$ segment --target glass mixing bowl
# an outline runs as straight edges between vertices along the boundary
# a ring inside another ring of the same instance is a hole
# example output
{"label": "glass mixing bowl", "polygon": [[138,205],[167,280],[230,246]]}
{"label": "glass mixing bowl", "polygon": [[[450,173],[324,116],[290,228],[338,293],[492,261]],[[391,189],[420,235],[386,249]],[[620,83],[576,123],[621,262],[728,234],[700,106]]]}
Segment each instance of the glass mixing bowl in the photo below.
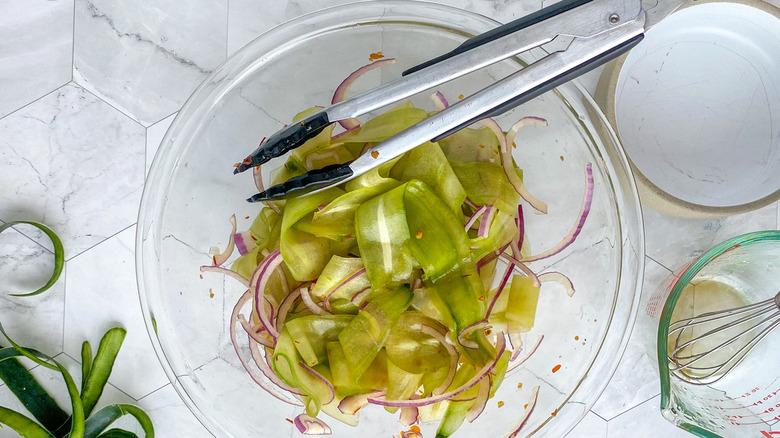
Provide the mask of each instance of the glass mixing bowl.
{"label": "glass mixing bowl", "polygon": [[[261,207],[244,200],[255,192],[251,171],[234,177],[233,165],[254,149],[260,140],[288,123],[297,112],[314,105],[327,105],[338,83],[376,52],[399,59],[396,64],[371,72],[353,85],[353,94],[398,77],[403,70],[450,49],[470,37],[500,24],[477,14],[437,4],[402,1],[386,1],[346,5],[304,16],[275,28],[240,50],[209,76],[182,109],[168,131],[155,158],[143,195],[137,237],[138,277],[141,303],[152,342],[168,376],[185,403],[212,433],[221,437],[273,437],[299,434],[285,418],[294,418],[301,410],[274,399],[253,382],[238,361],[229,338],[228,321],[232,307],[243,291],[238,283],[215,274],[199,272],[199,265],[211,264],[210,246],[225,247],[230,229],[227,218],[236,213],[240,229],[246,229]],[[570,298],[557,283],[543,284],[534,330],[526,334],[528,346],[542,333],[545,341],[527,363],[511,372],[482,415],[472,423],[465,422],[455,436],[504,436],[519,418],[534,386],[540,385],[538,404],[520,435],[562,437],[579,422],[604,389],[624,349],[635,316],[643,269],[644,246],[638,198],[628,164],[607,122],[590,97],[577,83],[568,83],[496,119],[506,129],[521,116],[534,115],[547,119],[550,126],[525,128],[518,138],[514,158],[523,169],[525,182],[530,191],[549,204],[549,215],[526,213],[526,230],[532,254],[549,248],[566,235],[577,217],[584,191],[584,164],[593,163],[595,191],[591,212],[577,240],[561,254],[529,265],[537,272],[562,271],[572,279],[578,291]],[[402,429],[396,418],[375,405],[362,409],[360,425],[354,428],[322,415],[338,437],[391,436]],[[438,88],[451,100],[469,94],[518,69],[534,55],[510,59]],[[433,106],[426,94],[412,99],[417,106],[431,110]],[[422,424],[423,436],[433,437],[437,424]],[[268,172],[285,160],[279,159],[264,167],[264,178],[268,183]]]}

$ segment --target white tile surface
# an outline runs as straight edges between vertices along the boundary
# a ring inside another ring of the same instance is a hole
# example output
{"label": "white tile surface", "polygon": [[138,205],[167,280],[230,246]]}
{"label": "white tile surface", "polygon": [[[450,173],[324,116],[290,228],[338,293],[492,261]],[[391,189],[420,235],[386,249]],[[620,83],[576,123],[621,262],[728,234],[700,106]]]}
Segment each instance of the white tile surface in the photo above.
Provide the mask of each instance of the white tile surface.
{"label": "white tile surface", "polygon": [[119,2],[107,0],[76,0],[74,79],[83,86],[145,125],[150,125],[177,111],[199,83],[226,57],[227,0],[158,0],[142,2]]}
{"label": "white tile surface", "polygon": [[691,434],[676,427],[664,419],[659,409],[660,404],[660,396],[657,396],[626,412],[608,422],[607,429],[607,438],[656,438],[660,437],[669,438],[692,438]]}
{"label": "white tile surface", "polygon": [[607,421],[590,411],[584,418],[567,436],[573,438],[587,437],[588,438],[607,438]]}
{"label": "white tile surface", "polygon": [[155,435],[161,437],[211,438],[213,435],[206,430],[184,404],[170,384],[139,400],[137,405],[143,409],[150,417],[155,426]]}
{"label": "white tile surface", "polygon": [[[24,346],[33,346],[48,354],[56,354],[62,352],[62,323],[64,304],[65,277],[64,273],[51,289],[39,295],[27,297],[14,297],[9,294],[27,293],[37,289],[49,280],[54,266],[54,258],[53,254],[11,227],[0,234],[0,283],[2,287],[0,295],[0,321],[13,340]],[[33,227],[23,224],[20,229],[28,229]],[[2,345],[9,345],[3,340]]]}
{"label": "white tile surface", "polygon": [[175,113],[147,128],[146,143],[146,156],[145,160],[146,164],[146,173],[147,175],[155,155],[162,141],[164,136],[177,114]]}
{"label": "white tile surface", "polygon": [[0,4],[0,70],[0,118],[48,93],[70,81],[72,76],[73,8],[73,0],[3,0]]}
{"label": "white tile surface", "polygon": [[127,330],[127,335],[109,381],[137,399],[163,386],[167,381],[149,340],[143,320],[136,286],[134,266],[134,239],[135,227],[130,227],[87,252],[73,259],[69,264],[68,279],[66,287],[65,334],[64,351],[73,357],[80,357],[81,341],[86,340],[96,343],[110,327],[121,326]]}
{"label": "white tile surface", "polygon": [[[591,410],[604,419],[609,420],[659,394],[660,390],[656,360],[656,356],[652,354],[654,334],[642,332],[647,329],[640,325],[635,325],[628,346],[608,386]],[[640,315],[651,295],[662,281],[669,275],[670,271],[646,257],[645,264],[645,274],[642,297],[640,301]]]}
{"label": "white tile surface", "polygon": [[66,257],[70,258],[130,225],[135,221],[143,183],[144,151],[144,128],[74,84],[69,84],[17,112],[0,120],[0,162],[4,168],[0,175],[0,219],[7,221],[21,219],[45,222],[59,234],[65,247]]}

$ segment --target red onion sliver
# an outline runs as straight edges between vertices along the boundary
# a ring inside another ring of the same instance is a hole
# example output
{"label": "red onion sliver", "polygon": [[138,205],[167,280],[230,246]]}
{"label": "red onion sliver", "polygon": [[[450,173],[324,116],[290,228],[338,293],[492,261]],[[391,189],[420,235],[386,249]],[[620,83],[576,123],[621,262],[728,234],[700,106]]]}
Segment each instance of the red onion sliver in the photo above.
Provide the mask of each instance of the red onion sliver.
{"label": "red onion sliver", "polygon": [[254,181],[257,189],[260,193],[261,192],[265,191],[264,184],[262,178],[261,166],[259,165],[258,165],[253,167],[253,173],[252,171]]}
{"label": "red onion sliver", "polygon": [[346,415],[354,415],[362,408],[368,405],[368,398],[372,396],[380,396],[386,394],[380,390],[373,393],[353,395],[344,397],[339,403],[338,408],[340,412]]}
{"label": "red onion sliver", "polygon": [[511,371],[521,365],[529,359],[537,350],[541,344],[544,338],[543,334],[539,334],[537,340],[533,346],[515,363],[514,363],[508,367],[507,372]]}
{"label": "red onion sliver", "polygon": [[340,133],[335,135],[331,137],[331,142],[334,142],[344,136],[357,130],[361,127],[360,123],[358,123],[358,125],[348,129]]}
{"label": "red onion sliver", "polygon": [[517,245],[520,250],[524,242],[524,237],[525,233],[524,226],[524,217],[522,207],[522,205],[518,205],[518,219],[517,217],[516,222],[518,229],[518,234]]}
{"label": "red onion sliver", "polygon": [[485,319],[488,319],[491,314],[494,307],[501,294],[505,288],[509,280],[514,269],[513,265],[510,264],[507,268],[503,277],[497,289],[496,293],[491,302],[486,312]]}
{"label": "red onion sliver", "polygon": [[[540,287],[540,282],[538,278],[534,272],[524,263],[518,260],[517,258],[503,252],[500,257],[502,257],[522,271],[527,276],[532,280],[535,287]],[[513,250],[516,246],[516,242],[512,242]],[[519,249],[515,252],[519,255]]]}
{"label": "red onion sliver", "polygon": [[528,191],[523,182],[516,173],[513,164],[511,151],[508,147],[506,138],[503,132],[497,122],[491,118],[487,118],[478,122],[492,131],[497,136],[500,145],[502,166],[509,181],[519,195],[535,209],[543,213],[547,214],[547,205],[543,202],[535,197]]}
{"label": "red onion sliver", "polygon": [[253,343],[250,338],[249,347],[253,359],[257,366],[268,379],[280,388],[289,392],[295,395],[306,396],[304,392],[297,388],[288,385],[281,380],[272,370],[270,363],[270,354],[263,355],[260,350],[257,344]]}
{"label": "red onion sliver", "polygon": [[415,406],[416,407],[425,406],[450,399],[473,387],[489,374],[489,372],[493,370],[506,348],[504,334],[499,334],[496,347],[497,351],[495,359],[481,368],[473,378],[457,389],[442,394],[421,399],[409,400],[387,400],[383,397],[372,397],[368,399],[369,403],[385,406],[396,407],[402,408]]}
{"label": "red onion sliver", "polygon": [[523,343],[519,333],[514,333],[510,332],[508,335],[509,343],[512,348],[513,352],[510,358],[510,363],[517,359],[520,354],[522,350]]}
{"label": "red onion sliver", "polygon": [[[297,406],[303,406],[303,404],[296,400],[292,400],[286,397],[270,386],[259,376],[255,372],[251,367],[249,363],[243,356],[238,345],[235,327],[241,307],[249,301],[252,297],[251,289],[248,289],[238,301],[233,310],[230,321],[230,337],[235,351],[242,365],[246,370],[250,376],[260,387],[273,396],[278,399],[289,404]],[[252,343],[249,344],[251,349]]]}
{"label": "red onion sliver", "polygon": [[303,361],[299,361],[298,365],[302,367],[306,371],[318,380],[327,386],[331,393],[330,398],[326,401],[322,400],[322,404],[329,404],[334,400],[335,396],[335,390],[332,384],[323,376],[316,371],[306,365]]}
{"label": "red onion sliver", "polygon": [[310,417],[304,413],[299,415],[294,419],[293,423],[302,434],[309,435],[329,435],[332,433],[331,429],[328,425],[318,418]]}
{"label": "red onion sliver", "polygon": [[283,326],[284,323],[289,310],[293,305],[297,298],[301,297],[300,286],[287,295],[284,300],[280,303],[277,316],[275,323],[275,327],[278,329]]}
{"label": "red onion sliver", "polygon": [[420,331],[434,338],[447,349],[450,356],[450,368],[447,376],[440,386],[432,391],[432,394],[437,395],[441,394],[449,387],[453,380],[456,372],[459,358],[459,354],[455,346],[450,343],[449,339],[446,335],[446,332],[442,333],[437,329],[431,326],[426,325],[422,325]]}
{"label": "red onion sliver", "polygon": [[265,297],[264,291],[270,277],[281,264],[283,260],[278,249],[267,256],[258,266],[253,275],[253,279],[250,284],[255,283],[254,294],[254,301],[255,311],[273,339],[275,341],[279,334],[279,332],[273,323],[272,325],[266,313],[264,303],[266,299],[260,300]]}
{"label": "red onion sliver", "polygon": [[477,209],[479,206],[476,205],[470,198],[466,197],[464,201],[464,203],[465,203],[471,207],[475,209]]}
{"label": "red onion sliver", "polygon": [[512,431],[504,435],[502,438],[515,438],[520,431],[525,425],[527,421],[534,409],[536,405],[538,398],[539,386],[535,386],[532,390],[531,398],[524,411],[517,423],[513,426]]}
{"label": "red onion sliver", "polygon": [[412,431],[406,431],[401,434],[400,438],[423,438],[423,436],[420,432]]}
{"label": "red onion sliver", "polygon": [[366,269],[362,268],[351,275],[344,280],[340,283],[328,294],[324,300],[324,304],[326,309],[332,312],[329,302],[330,298],[341,288],[345,286],[345,285],[366,273]]}
{"label": "red onion sliver", "polygon": [[565,288],[567,293],[570,297],[574,295],[575,291],[572,281],[565,275],[559,272],[553,271],[554,272],[549,272],[539,275],[539,279],[541,283],[548,282],[556,282],[560,284]]}
{"label": "red onion sliver", "polygon": [[447,108],[449,104],[447,100],[441,92],[437,91],[431,95],[431,99],[438,110],[440,111]]}
{"label": "red onion sliver", "polygon": [[458,334],[457,339],[459,344],[465,348],[472,349],[477,349],[478,345],[474,342],[470,340],[466,339],[471,333],[475,331],[480,329],[484,329],[487,325],[487,321],[488,320],[484,319],[463,328]]}
{"label": "red onion sliver", "polygon": [[488,378],[481,381],[479,385],[478,393],[474,402],[474,403],[467,413],[466,420],[470,423],[480,416],[484,410],[488,401],[490,391],[492,384],[492,376],[488,375]]}
{"label": "red onion sliver", "polygon": [[[272,342],[262,337],[257,329],[251,326],[243,315],[239,315],[238,320],[242,327],[254,342],[269,348],[273,348],[274,346]],[[260,330],[265,330],[262,326]]]}
{"label": "red onion sliver", "polygon": [[465,225],[465,230],[467,231],[472,228],[472,227],[480,217],[484,214],[488,207],[487,206],[483,206],[476,210],[476,211],[469,219]]}
{"label": "red onion sliver", "polygon": [[249,231],[246,231],[235,234],[234,239],[236,247],[240,254],[241,255],[247,254],[256,248],[256,244]]}
{"label": "red onion sliver", "polygon": [[358,305],[358,303],[361,303],[367,298],[371,291],[370,287],[366,287],[368,288],[362,289],[363,290],[357,292],[352,296],[350,300],[353,304]]}
{"label": "red onion sliver", "polygon": [[246,279],[236,272],[229,269],[217,266],[212,266],[209,265],[205,266],[201,266],[200,269],[201,272],[214,272],[223,274],[229,277],[233,278],[246,287],[249,288],[250,281]]}
{"label": "red onion sliver", "polygon": [[514,124],[507,132],[506,137],[506,141],[508,146],[512,146],[514,142],[516,135],[520,129],[526,126],[532,125],[541,126],[548,126],[548,122],[544,119],[539,117],[533,116],[528,116],[521,119]]}
{"label": "red onion sliver", "polygon": [[309,289],[306,287],[300,287],[300,293],[301,297],[304,304],[313,314],[318,315],[322,315],[326,312],[316,304],[313,301],[309,293]]}
{"label": "red onion sliver", "polygon": [[225,250],[220,253],[212,254],[214,266],[221,266],[231,256],[235,246],[234,240],[234,236],[236,233],[236,229],[237,227],[235,214],[230,217],[229,221],[230,221],[232,228],[232,230],[230,235],[228,244]]}
{"label": "red onion sliver", "polygon": [[523,258],[522,261],[529,262],[546,258],[557,254],[574,242],[582,229],[589,213],[592,204],[594,188],[594,182],[591,163],[587,163],[585,168],[586,172],[586,186],[585,193],[578,217],[571,231],[556,245],[550,249],[539,254]]}
{"label": "red onion sliver", "polygon": [[488,236],[489,228],[492,222],[496,209],[492,205],[488,205],[482,217],[478,231],[478,236],[483,238]]}
{"label": "red onion sliver", "polygon": [[399,420],[398,421],[402,424],[406,426],[410,426],[417,423],[419,420],[419,412],[417,407],[407,407],[400,410]]}
{"label": "red onion sliver", "polygon": [[[348,76],[342,82],[337,88],[333,96],[331,104],[335,104],[346,99],[348,91],[352,84],[360,77],[372,70],[387,65],[393,64],[396,62],[395,58],[384,58],[360,67]],[[360,126],[360,122],[357,119],[351,118],[338,121],[342,127],[347,130]]]}

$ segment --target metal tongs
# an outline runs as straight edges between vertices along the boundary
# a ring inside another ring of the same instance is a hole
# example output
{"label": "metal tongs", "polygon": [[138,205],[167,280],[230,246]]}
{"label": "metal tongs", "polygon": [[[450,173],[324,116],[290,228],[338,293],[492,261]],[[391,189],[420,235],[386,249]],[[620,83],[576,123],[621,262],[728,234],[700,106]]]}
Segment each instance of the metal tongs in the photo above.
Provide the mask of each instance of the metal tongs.
{"label": "metal tongs", "polygon": [[479,120],[501,114],[626,52],[641,41],[646,30],[679,7],[685,0],[565,0],[465,41],[452,51],[405,71],[400,78],[319,111],[273,134],[235,169],[234,174],[262,164],[300,146],[333,122],[362,115],[533,48],[541,48],[547,55],[526,67],[456,103],[415,125],[375,145],[351,163],[328,166],[290,179],[251,197],[250,202],[280,199],[317,191],[348,181],[402,154],[427,141],[437,141]]}

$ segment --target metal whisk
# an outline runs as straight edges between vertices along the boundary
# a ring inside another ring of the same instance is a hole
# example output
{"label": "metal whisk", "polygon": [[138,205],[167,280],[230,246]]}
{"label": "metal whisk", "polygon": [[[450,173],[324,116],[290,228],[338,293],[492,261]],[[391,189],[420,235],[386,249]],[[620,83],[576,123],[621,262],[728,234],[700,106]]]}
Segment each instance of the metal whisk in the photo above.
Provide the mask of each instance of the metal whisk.
{"label": "metal whisk", "polygon": [[[714,383],[721,379],[745,358],[748,353],[765,337],[780,324],[780,291],[775,297],[755,304],[716,312],[711,312],[674,322],[669,327],[669,344],[673,340],[673,351],[668,355],[670,371],[675,376],[691,384],[706,385]],[[694,328],[700,328],[705,333],[698,335],[694,334]],[[686,340],[686,334],[692,338]]]}

